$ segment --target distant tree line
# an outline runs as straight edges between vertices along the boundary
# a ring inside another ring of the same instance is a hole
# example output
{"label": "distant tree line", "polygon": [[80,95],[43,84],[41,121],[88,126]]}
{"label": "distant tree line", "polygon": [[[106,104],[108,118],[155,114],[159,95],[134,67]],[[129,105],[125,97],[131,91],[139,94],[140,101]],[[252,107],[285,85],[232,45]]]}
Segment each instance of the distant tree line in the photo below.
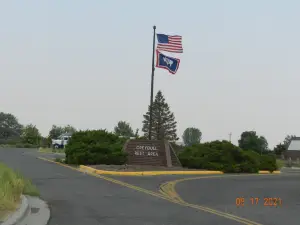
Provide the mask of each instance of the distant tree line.
{"label": "distant tree line", "polygon": [[[73,133],[77,131],[72,125],[63,126],[53,125],[49,131],[49,134],[45,137],[42,136],[38,129],[34,124],[22,125],[15,116],[9,113],[0,112],[0,144],[21,144],[35,146],[51,146],[51,139],[57,139],[61,134],[68,133]],[[174,113],[172,112],[161,91],[158,91],[155,97],[152,107],[152,119],[153,117],[151,139],[154,140],[167,140],[174,144],[178,141],[177,130],[177,124]],[[287,135],[283,142],[276,145],[274,149],[269,149],[267,139],[263,136],[257,134],[256,131],[243,131],[238,142],[239,148],[253,151],[260,154],[267,154],[271,151],[278,156],[282,155],[287,149],[291,140],[296,135]],[[124,120],[119,121],[114,128],[113,133],[118,136],[125,138],[130,138],[149,139],[150,109],[150,105],[147,111],[143,116],[142,125],[142,135],[139,135],[139,129],[133,129],[130,124],[130,123]],[[202,133],[200,129],[196,127],[189,127],[184,130],[182,136],[183,143],[186,147],[201,143],[202,137]]]}
{"label": "distant tree line", "polygon": [[13,115],[9,113],[0,112],[0,145],[12,145],[18,147],[49,147],[51,144],[51,140],[57,138],[61,135],[65,133],[73,133],[77,131],[73,126],[69,125],[65,126],[61,126],[53,125],[49,132],[48,136],[44,137],[41,134],[38,128],[34,124],[30,124],[24,125],[19,123],[18,119]]}

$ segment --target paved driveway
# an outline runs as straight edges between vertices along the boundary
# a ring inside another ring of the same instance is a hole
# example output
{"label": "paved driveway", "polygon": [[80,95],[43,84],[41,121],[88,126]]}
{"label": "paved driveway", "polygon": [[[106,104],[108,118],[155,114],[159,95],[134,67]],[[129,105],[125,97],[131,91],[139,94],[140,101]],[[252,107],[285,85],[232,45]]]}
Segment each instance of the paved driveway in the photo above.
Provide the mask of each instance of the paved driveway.
{"label": "paved driveway", "polygon": [[[232,177],[222,178],[204,179],[188,180],[178,183],[175,187],[176,191],[184,201],[194,204],[202,205],[239,216],[254,220],[265,225],[300,225],[300,176],[295,174],[270,175]],[[264,198],[281,198],[282,204],[278,200],[277,206],[264,205],[270,202]],[[245,203],[237,207],[236,202],[237,198],[243,199]]]}
{"label": "paved driveway", "polygon": [[218,224],[227,225],[234,225],[239,223],[231,220],[176,204],[163,199],[156,197],[91,176],[51,163],[37,159],[35,154],[31,150],[19,149],[0,149],[0,161],[1,161],[16,169],[21,170],[24,175],[32,179],[39,189],[43,198],[50,206],[52,215],[50,221],[50,225],[119,225],[188,225],[203,224],[214,225]]}
{"label": "paved driveway", "polygon": [[[180,196],[187,204],[176,203],[152,193],[158,193],[160,184],[170,181],[184,178],[185,176],[124,177],[115,177],[109,176],[98,178],[55,164],[38,159],[36,157],[42,155],[35,150],[21,149],[0,149],[0,160],[12,167],[21,171],[26,176],[32,179],[39,189],[43,199],[49,203],[52,215],[49,225],[97,225],[101,224],[110,225],[194,225],[198,224],[211,225],[220,224],[224,225],[247,224],[263,225],[300,224],[300,190],[300,176],[296,174],[290,175],[260,176],[213,178],[204,178],[176,183],[175,189]],[[283,203],[280,207],[263,206],[263,197],[281,198]],[[109,181],[109,178],[128,183],[141,188],[126,187]],[[229,217],[225,215],[218,215],[210,210],[206,210],[205,207],[229,213]],[[245,198],[245,204],[241,207],[236,206],[237,197]],[[236,219],[231,215],[235,215],[252,220],[247,222]],[[258,204],[251,204],[251,197],[260,199]],[[51,159],[51,154],[46,156]],[[145,190],[151,190],[150,194]]]}

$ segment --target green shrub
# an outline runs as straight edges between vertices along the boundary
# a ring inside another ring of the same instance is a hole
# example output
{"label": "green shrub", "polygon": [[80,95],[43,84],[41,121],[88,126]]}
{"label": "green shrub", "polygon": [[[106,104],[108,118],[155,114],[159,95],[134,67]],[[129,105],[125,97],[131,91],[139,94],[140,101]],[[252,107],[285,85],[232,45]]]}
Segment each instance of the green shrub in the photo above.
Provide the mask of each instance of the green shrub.
{"label": "green shrub", "polygon": [[203,169],[214,170],[220,170],[226,172],[243,172],[239,164],[243,162],[242,150],[236,146],[235,146],[229,142],[225,141],[212,141],[214,142],[209,142],[202,144],[197,144],[186,148],[183,152],[179,154],[179,158],[183,166],[191,168]]}
{"label": "green shrub", "polygon": [[260,155],[254,151],[248,150],[244,151],[246,150],[242,151],[243,161],[240,165],[241,169],[243,172],[252,173],[256,173],[259,171],[260,159]]}
{"label": "green shrub", "polygon": [[260,158],[260,161],[259,170],[268,170],[272,172],[276,170],[277,169],[277,165],[276,158],[274,155],[270,154],[266,155],[262,155]]}
{"label": "green shrub", "polygon": [[126,140],[104,130],[88,130],[86,131],[81,131],[74,133],[66,146],[65,152],[66,154],[66,163],[71,164],[79,165],[80,164],[86,165],[101,164],[113,164],[120,165],[126,163],[127,159],[127,154],[122,151],[124,144]]}
{"label": "green shrub", "polygon": [[260,155],[253,151],[247,150],[243,150],[238,147],[227,141],[214,141],[202,144],[198,144],[187,147],[178,156],[181,162],[184,167],[199,169],[216,170],[222,171],[226,173],[256,173],[260,170],[267,170],[272,171],[276,170],[276,159],[269,155]]}

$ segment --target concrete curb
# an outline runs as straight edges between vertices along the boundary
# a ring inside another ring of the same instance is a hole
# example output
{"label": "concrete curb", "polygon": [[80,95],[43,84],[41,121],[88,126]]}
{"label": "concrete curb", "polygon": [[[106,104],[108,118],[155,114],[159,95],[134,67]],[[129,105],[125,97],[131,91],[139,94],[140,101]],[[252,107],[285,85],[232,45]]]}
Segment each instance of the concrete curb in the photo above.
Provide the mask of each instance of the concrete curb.
{"label": "concrete curb", "polygon": [[[147,171],[127,172],[110,171],[102,170],[98,170],[88,166],[80,165],[79,168],[88,172],[103,175],[110,175],[129,176],[148,176],[167,175],[218,175],[225,174],[221,171]],[[279,174],[282,172],[278,171],[272,171],[274,172],[266,171],[259,171],[259,174]]]}
{"label": "concrete curb", "polygon": [[23,195],[21,195],[21,203],[19,207],[14,213],[9,216],[7,220],[2,223],[1,225],[14,225],[18,223],[28,214],[29,210],[29,206],[27,197]]}
{"label": "concrete curb", "polygon": [[19,225],[44,225],[48,224],[50,217],[50,210],[48,204],[44,201],[38,197],[27,196],[28,201],[30,209],[31,209],[27,216],[24,219],[17,224]]}

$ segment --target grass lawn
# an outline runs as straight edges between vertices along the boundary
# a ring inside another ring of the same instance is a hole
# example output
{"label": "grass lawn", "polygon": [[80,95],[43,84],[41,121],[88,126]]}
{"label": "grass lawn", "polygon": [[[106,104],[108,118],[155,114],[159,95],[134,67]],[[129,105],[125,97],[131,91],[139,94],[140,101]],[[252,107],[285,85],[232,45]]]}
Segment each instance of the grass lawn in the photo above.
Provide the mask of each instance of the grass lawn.
{"label": "grass lawn", "polygon": [[39,148],[38,152],[47,153],[65,153],[65,150],[63,149],[59,149],[45,148]]}
{"label": "grass lawn", "polygon": [[19,173],[11,169],[4,164],[0,162],[0,222],[4,220],[8,214],[17,209],[20,203],[20,198],[21,194],[33,196],[39,196],[39,193],[37,189],[31,182],[31,181],[25,178]]}
{"label": "grass lawn", "polygon": [[276,160],[277,166],[277,167],[279,170],[286,165],[285,161],[280,159],[278,159]]}
{"label": "grass lawn", "polygon": [[14,145],[4,144],[0,144],[0,148],[13,148],[16,146]]}
{"label": "grass lawn", "polygon": [[281,169],[283,167],[291,167],[289,166],[294,167],[300,167],[300,162],[294,161],[290,162],[292,163],[290,165],[288,160],[277,159],[276,161],[278,169]]}

